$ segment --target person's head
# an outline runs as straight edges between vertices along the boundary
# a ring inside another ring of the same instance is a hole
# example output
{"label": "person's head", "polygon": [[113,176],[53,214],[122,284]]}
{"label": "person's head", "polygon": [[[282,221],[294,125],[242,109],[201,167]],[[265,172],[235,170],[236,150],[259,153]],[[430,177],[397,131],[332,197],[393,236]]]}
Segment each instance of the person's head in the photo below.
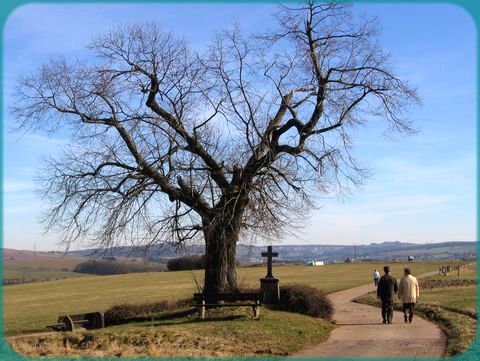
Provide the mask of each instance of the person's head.
{"label": "person's head", "polygon": [[374,268],[374,272],[377,272],[376,268],[375,270]]}
{"label": "person's head", "polygon": [[411,272],[409,268],[405,268],[404,271],[404,275],[407,276],[411,274]]}
{"label": "person's head", "polygon": [[390,267],[388,266],[384,266],[384,269],[383,267],[385,274],[389,274],[390,272]]}

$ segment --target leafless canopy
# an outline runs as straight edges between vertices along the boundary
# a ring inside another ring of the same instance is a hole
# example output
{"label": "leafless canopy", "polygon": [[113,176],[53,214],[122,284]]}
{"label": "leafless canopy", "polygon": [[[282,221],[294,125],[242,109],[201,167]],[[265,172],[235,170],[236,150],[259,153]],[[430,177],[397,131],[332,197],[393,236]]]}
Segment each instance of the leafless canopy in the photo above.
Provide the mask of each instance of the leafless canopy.
{"label": "leafless canopy", "polygon": [[187,240],[232,238],[236,243],[240,231],[264,237],[278,237],[313,206],[312,195],[316,193],[339,193],[358,183],[363,175],[350,154],[349,130],[367,120],[383,118],[390,130],[408,133],[413,131],[406,117],[410,106],[419,102],[415,89],[395,75],[390,59],[376,41],[376,20],[353,19],[349,5],[309,3],[299,8],[281,7],[277,14],[278,28],[264,34],[243,34],[238,27],[217,33],[203,54],[191,49],[185,41],[151,23],[116,29],[93,40],[89,46],[93,56],[86,61],[53,60],[19,82],[18,101],[11,109],[24,129],[71,129],[74,144],[64,149],[63,155],[50,158],[42,177],[44,196],[50,206],[46,227],[61,230],[67,243],[86,238],[104,247],[130,241],[139,246],[167,241],[179,244]]}

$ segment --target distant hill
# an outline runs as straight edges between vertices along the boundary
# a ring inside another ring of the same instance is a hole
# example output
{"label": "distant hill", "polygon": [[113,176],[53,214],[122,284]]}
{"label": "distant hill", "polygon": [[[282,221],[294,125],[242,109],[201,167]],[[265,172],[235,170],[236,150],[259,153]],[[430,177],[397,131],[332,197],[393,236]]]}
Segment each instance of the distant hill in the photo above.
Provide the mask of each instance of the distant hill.
{"label": "distant hill", "polygon": [[[397,242],[384,242],[365,245],[320,245],[316,244],[308,245],[274,245],[274,251],[279,253],[278,261],[289,262],[306,262],[312,260],[330,262],[344,262],[347,258],[361,260],[402,260],[411,255],[417,260],[441,260],[469,258],[476,258],[476,242],[451,242],[420,244]],[[117,247],[106,250],[90,249],[70,252],[77,255],[90,256],[94,253],[117,257],[140,257],[162,262],[182,255],[201,254],[205,251],[203,246],[195,245],[189,245],[177,251],[174,246],[166,245],[153,246],[148,249],[141,249],[130,247]],[[239,244],[237,251],[237,258],[242,264],[262,262],[261,252],[265,251],[265,247]]]}
{"label": "distant hill", "polygon": [[67,259],[71,260],[73,258],[77,259],[82,257],[78,254],[65,254],[65,252],[53,251],[46,252],[42,251],[20,250],[3,248],[3,258],[6,260],[15,260],[20,261],[37,260],[41,261],[43,260],[47,261],[52,260],[62,260]]}
{"label": "distant hill", "polygon": [[[4,266],[3,281],[4,285],[32,282],[46,281],[85,276],[85,274],[118,274],[140,272],[162,271],[166,270],[166,265],[156,263],[144,263],[140,258],[114,257],[86,257],[82,253],[51,251],[47,252],[26,250],[3,249]],[[88,267],[92,262],[96,267]]]}

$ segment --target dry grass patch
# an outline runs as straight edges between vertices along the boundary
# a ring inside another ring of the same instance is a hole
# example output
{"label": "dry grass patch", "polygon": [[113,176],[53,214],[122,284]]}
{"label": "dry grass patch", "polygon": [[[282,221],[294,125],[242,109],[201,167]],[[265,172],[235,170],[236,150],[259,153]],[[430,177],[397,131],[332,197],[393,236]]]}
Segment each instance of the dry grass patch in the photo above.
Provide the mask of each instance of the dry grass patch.
{"label": "dry grass patch", "polygon": [[306,316],[262,308],[260,320],[251,319],[251,310],[245,307],[232,310],[210,310],[206,320],[200,320],[194,315],[171,319],[117,326],[101,330],[70,333],[62,333],[45,336],[10,338],[9,342],[15,351],[29,357],[184,357],[272,357],[285,356],[300,350],[306,345],[326,340],[334,326],[327,321]]}

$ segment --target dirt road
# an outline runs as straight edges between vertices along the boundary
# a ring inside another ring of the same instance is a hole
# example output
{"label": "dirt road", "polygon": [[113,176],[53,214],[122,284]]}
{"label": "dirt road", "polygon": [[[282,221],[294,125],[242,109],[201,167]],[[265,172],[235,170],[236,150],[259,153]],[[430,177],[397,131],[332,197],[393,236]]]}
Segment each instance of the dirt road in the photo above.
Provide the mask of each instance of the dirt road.
{"label": "dirt road", "polygon": [[438,326],[421,318],[416,316],[411,324],[404,324],[403,313],[395,311],[392,324],[383,324],[380,309],[370,306],[352,302],[353,299],[376,289],[372,280],[372,285],[365,285],[334,293],[329,295],[335,306],[335,320],[338,327],[333,331],[326,342],[307,348],[291,356],[295,358],[347,358],[368,357],[397,358],[401,357],[412,358],[438,358],[443,356],[446,348],[446,336]]}

